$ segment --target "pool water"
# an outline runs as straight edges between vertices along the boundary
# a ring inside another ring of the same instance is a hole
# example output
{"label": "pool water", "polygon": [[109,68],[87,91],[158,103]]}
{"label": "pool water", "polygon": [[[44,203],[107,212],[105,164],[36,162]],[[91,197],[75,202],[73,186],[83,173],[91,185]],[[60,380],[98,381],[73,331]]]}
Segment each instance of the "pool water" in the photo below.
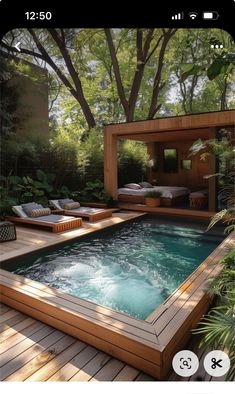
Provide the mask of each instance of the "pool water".
{"label": "pool water", "polygon": [[68,293],[138,318],[144,319],[159,305],[194,271],[222,240],[222,236],[205,232],[205,227],[182,224],[174,224],[167,222],[161,222],[153,218],[146,218],[139,221],[131,222],[123,226],[107,230],[96,234],[88,238],[84,238],[57,248],[56,250],[44,252],[39,255],[29,257],[7,269],[15,273],[40,282]]}

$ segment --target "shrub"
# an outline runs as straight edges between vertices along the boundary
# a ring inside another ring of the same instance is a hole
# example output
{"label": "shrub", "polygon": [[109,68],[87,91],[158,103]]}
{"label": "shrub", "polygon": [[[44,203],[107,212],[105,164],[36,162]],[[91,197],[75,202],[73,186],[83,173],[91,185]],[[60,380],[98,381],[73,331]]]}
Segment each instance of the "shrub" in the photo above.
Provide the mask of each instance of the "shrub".
{"label": "shrub", "polygon": [[208,291],[209,295],[217,295],[216,301],[217,303],[202,320],[199,324],[199,328],[195,329],[194,333],[204,335],[200,344],[209,348],[225,350],[227,351],[231,362],[231,367],[226,378],[228,380],[233,380],[235,376],[235,350],[234,346],[235,340],[235,312],[234,308],[235,304],[235,250],[230,250],[221,261],[220,263],[224,265],[224,268],[222,272],[212,283]]}

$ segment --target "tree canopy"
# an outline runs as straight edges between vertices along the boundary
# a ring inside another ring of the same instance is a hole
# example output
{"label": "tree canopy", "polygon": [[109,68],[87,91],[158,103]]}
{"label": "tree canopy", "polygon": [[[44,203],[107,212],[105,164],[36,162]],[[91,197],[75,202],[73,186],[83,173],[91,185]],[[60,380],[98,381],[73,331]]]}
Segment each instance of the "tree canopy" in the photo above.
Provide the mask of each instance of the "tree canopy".
{"label": "tree canopy", "polygon": [[[234,46],[232,38],[224,31],[216,29],[137,29],[133,28],[115,29],[42,29],[15,30],[7,34],[2,43],[3,52],[14,53],[21,58],[37,64],[49,70],[50,94],[51,101],[50,112],[58,118],[61,125],[70,124],[72,129],[76,123],[77,130],[89,130],[104,123],[150,119],[156,117],[234,108],[234,58],[231,57]],[[215,50],[210,47],[213,42],[218,42],[224,46]],[[13,47],[17,40],[21,42],[21,53]]]}

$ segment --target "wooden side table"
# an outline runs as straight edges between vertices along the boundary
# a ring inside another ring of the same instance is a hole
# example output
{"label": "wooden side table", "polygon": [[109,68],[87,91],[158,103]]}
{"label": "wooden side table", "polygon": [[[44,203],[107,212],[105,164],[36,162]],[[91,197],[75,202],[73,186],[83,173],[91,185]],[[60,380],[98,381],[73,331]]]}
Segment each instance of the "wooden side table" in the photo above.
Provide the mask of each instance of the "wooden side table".
{"label": "wooden side table", "polygon": [[17,239],[15,226],[14,223],[7,221],[1,221],[0,224],[0,242],[3,242],[12,241]]}

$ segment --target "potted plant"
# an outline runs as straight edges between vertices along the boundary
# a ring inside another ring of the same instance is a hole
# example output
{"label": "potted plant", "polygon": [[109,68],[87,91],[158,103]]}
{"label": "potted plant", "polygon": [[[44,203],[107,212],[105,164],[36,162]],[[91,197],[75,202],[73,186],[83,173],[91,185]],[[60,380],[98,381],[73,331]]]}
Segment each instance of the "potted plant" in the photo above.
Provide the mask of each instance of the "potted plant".
{"label": "potted plant", "polygon": [[147,206],[154,207],[160,206],[160,202],[161,192],[155,191],[152,190],[145,193],[144,198],[145,196],[145,203]]}

